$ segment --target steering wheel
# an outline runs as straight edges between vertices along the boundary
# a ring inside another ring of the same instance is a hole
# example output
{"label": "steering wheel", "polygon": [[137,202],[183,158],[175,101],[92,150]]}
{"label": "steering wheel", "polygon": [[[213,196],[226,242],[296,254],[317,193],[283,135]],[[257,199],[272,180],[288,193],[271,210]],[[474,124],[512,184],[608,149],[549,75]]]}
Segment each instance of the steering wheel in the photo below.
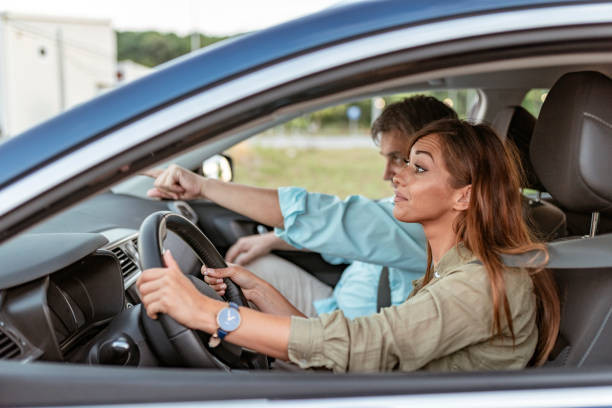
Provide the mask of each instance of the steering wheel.
{"label": "steering wheel", "polygon": [[[152,348],[163,363],[171,366],[218,367],[228,371],[233,368],[244,369],[268,369],[267,357],[224,341],[215,348],[208,348],[209,334],[200,331],[187,328],[166,314],[159,314],[156,320],[150,318],[142,306],[140,316],[143,327]],[[139,233],[139,252],[142,269],[165,267],[162,257],[163,243],[169,230],[174,232],[190,247],[202,263],[211,268],[223,268],[227,266],[223,258],[203,232],[186,218],[173,212],[161,211],[150,215],[142,222]],[[193,276],[186,275],[202,294],[221,301],[232,301],[243,307],[250,307],[240,287],[228,278],[223,278],[226,285],[225,295],[221,297],[205,282]]]}

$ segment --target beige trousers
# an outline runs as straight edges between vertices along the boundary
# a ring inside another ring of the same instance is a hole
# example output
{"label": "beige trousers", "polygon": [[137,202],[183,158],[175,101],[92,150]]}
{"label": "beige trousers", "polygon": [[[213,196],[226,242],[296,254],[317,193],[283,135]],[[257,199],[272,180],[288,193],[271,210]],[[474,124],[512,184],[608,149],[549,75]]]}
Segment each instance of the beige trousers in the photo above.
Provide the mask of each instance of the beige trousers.
{"label": "beige trousers", "polygon": [[299,310],[307,316],[312,317],[317,315],[313,305],[313,301],[331,296],[333,291],[332,287],[320,281],[310,274],[294,264],[282,258],[275,255],[270,254],[261,257],[246,265],[245,267],[272,285],[288,300]]}

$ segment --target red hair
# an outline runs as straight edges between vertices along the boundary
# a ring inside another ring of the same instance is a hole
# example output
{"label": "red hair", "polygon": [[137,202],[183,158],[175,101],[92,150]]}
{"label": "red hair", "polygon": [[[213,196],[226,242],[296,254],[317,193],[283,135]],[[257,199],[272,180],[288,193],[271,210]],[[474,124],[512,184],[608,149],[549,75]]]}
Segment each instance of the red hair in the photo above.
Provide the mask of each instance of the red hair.
{"label": "red hair", "polygon": [[[485,125],[473,125],[461,120],[445,119],[431,123],[415,134],[412,144],[422,137],[435,134],[439,137],[444,163],[451,177],[450,185],[455,188],[471,185],[469,208],[456,217],[454,228],[458,240],[482,262],[487,272],[490,283],[493,303],[493,320],[495,333],[501,335],[504,316],[514,341],[515,337],[503,274],[504,266],[501,260],[501,254],[518,254],[536,250],[545,252],[547,262],[548,255],[545,245],[536,241],[523,218],[521,188],[523,179],[518,153],[509,145],[505,145],[490,127]],[[555,343],[559,331],[560,313],[560,304],[554,280],[550,271],[542,268],[532,268],[530,272],[537,301],[537,320],[539,339],[533,360],[536,365],[541,365],[546,361]],[[428,283],[433,277],[431,250],[428,245],[428,264],[424,284]]]}

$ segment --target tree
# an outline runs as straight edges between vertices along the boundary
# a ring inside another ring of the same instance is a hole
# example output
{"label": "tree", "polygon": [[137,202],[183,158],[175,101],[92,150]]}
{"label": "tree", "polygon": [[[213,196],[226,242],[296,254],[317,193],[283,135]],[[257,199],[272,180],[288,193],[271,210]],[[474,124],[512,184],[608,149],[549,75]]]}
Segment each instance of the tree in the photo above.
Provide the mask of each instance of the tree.
{"label": "tree", "polygon": [[[187,53],[190,51],[190,35],[180,37],[173,33],[160,33],[155,31],[139,32],[128,32],[116,32],[117,40],[117,57],[119,61],[126,60],[131,60],[135,62],[146,66],[153,67]],[[207,36],[200,34],[200,45],[206,46],[221,40],[228,38],[228,37]]]}

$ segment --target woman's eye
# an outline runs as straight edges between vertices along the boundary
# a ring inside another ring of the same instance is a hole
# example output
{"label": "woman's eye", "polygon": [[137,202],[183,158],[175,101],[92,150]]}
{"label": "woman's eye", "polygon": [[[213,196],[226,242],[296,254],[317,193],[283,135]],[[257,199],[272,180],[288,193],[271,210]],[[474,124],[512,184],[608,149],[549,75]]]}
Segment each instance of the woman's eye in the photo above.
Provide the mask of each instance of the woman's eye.
{"label": "woman's eye", "polygon": [[422,167],[416,164],[414,165],[415,171],[415,173],[423,173],[427,170]]}

